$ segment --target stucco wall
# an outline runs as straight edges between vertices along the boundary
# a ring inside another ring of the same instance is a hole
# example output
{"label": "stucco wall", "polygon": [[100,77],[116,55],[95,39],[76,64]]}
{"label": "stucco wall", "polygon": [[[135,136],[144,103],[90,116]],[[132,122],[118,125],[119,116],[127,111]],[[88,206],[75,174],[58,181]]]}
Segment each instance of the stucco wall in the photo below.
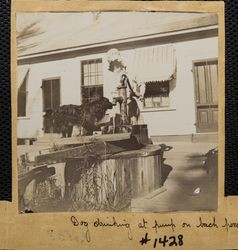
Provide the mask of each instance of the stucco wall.
{"label": "stucco wall", "polygon": [[196,133],[196,127],[195,125],[196,119],[195,98],[193,69],[193,62],[201,60],[218,58],[218,38],[208,38],[192,41],[182,42],[174,44],[176,50],[177,62],[177,69],[176,86],[170,94],[170,109],[151,110],[143,111],[144,120],[148,125],[150,135],[166,135],[187,134]]}
{"label": "stucco wall", "polygon": [[[144,120],[148,125],[150,135],[165,135],[188,134],[195,133],[196,129],[195,125],[196,119],[196,113],[194,95],[194,82],[192,69],[193,65],[193,61],[200,60],[209,59],[218,57],[218,40],[217,37],[208,38],[189,41],[177,42],[173,44],[176,50],[177,64],[177,76],[175,86],[170,94],[170,107],[168,108],[141,110]],[[94,54],[85,56],[78,56],[74,58],[40,63],[31,64],[29,73],[28,84],[27,113],[27,117],[22,118],[18,118],[18,138],[24,138],[35,137],[43,135],[43,121],[42,117],[43,113],[42,109],[43,105],[42,100],[42,91],[41,87],[43,79],[60,77],[61,81],[61,105],[66,104],[81,104],[81,77],[80,73],[81,69],[81,60],[100,58],[104,59],[103,60],[104,88],[105,95],[110,87],[110,81],[109,72],[107,68],[106,54]],[[131,61],[131,56],[134,50],[127,50],[120,52],[129,72]]]}
{"label": "stucco wall", "polygon": [[30,64],[30,67],[28,81],[28,90],[27,103],[26,118],[18,118],[18,138],[42,136],[43,132],[43,110],[42,89],[41,87],[43,79],[60,78],[61,86],[60,90],[61,94],[61,104],[69,104],[71,103],[80,104],[80,60],[73,58],[75,59],[69,59],[57,61],[52,61],[45,63]]}

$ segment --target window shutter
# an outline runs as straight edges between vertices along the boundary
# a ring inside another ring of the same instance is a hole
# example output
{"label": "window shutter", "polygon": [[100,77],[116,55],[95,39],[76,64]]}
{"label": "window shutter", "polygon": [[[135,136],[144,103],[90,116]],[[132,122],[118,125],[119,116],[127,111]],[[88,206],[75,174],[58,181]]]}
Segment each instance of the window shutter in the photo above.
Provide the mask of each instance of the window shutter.
{"label": "window shutter", "polygon": [[44,80],[42,85],[43,95],[43,110],[44,112],[50,109],[52,109],[51,104],[51,81],[49,80]]}
{"label": "window shutter", "polygon": [[59,79],[56,79],[52,80],[52,108],[55,109],[59,107],[60,105],[60,83]]}
{"label": "window shutter", "polygon": [[25,78],[21,85],[18,91],[18,117],[21,117],[26,116],[26,100],[27,96],[26,87],[26,80]]}

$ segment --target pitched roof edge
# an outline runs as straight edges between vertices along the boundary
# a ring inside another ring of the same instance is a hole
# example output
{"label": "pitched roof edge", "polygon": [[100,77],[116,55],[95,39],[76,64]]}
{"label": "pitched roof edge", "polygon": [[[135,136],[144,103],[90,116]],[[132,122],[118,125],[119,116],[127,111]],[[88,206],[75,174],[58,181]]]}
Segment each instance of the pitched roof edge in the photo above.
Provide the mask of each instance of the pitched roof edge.
{"label": "pitched roof edge", "polygon": [[214,24],[216,25],[209,25],[197,28],[185,29],[177,31],[173,31],[154,34],[147,35],[143,36],[120,39],[110,41],[95,43],[84,45],[67,48],[65,48],[35,53],[26,55],[20,56],[16,59],[19,61],[27,59],[37,58],[38,57],[54,55],[62,53],[65,53],[69,52],[86,50],[92,48],[99,48],[103,46],[114,45],[118,44],[131,42],[136,41],[141,41],[150,39],[176,35],[188,34],[194,32],[207,31],[211,30],[218,29],[218,24]]}

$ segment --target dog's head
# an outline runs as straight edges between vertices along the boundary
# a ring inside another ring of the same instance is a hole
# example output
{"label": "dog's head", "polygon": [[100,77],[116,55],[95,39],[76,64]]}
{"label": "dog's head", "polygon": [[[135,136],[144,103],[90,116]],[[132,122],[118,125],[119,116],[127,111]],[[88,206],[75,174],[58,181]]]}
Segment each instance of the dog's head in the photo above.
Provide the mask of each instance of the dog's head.
{"label": "dog's head", "polygon": [[112,109],[113,106],[111,102],[110,102],[108,98],[103,97],[99,97],[95,99],[91,102],[88,104],[92,107],[99,108],[102,110]]}
{"label": "dog's head", "polygon": [[105,110],[110,109],[112,109],[113,105],[112,104],[109,100],[108,98],[102,97],[101,99],[102,105]]}

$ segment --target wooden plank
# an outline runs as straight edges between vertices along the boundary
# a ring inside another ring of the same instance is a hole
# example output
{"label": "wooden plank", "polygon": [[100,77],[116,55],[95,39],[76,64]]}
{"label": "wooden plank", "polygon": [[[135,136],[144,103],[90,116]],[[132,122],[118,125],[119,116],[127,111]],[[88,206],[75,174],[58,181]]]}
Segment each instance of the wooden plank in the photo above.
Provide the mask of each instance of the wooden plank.
{"label": "wooden plank", "polygon": [[66,149],[39,155],[35,157],[35,162],[38,164],[49,164],[61,162],[65,162],[66,158],[76,157],[93,156],[98,157],[102,159],[106,157],[107,158],[114,154],[129,150],[137,150],[143,147],[143,144],[146,144],[148,142],[148,138],[147,129],[146,125],[139,125],[134,127],[133,132],[131,133],[110,134],[90,136],[70,138],[61,139],[62,145],[75,145],[79,144],[79,146],[76,146]]}
{"label": "wooden plank", "polygon": [[138,150],[124,151],[117,154],[111,156],[110,158],[115,159],[121,158],[126,159],[145,157],[154,156],[158,155],[158,156],[162,157],[163,153],[161,146],[157,145],[149,145],[149,144],[145,146]]}
{"label": "wooden plank", "polygon": [[18,187],[20,195],[23,195],[26,187],[31,181],[35,179],[36,180],[39,182],[44,181],[46,178],[51,176],[55,174],[55,169],[52,167],[42,166],[38,166],[40,167],[37,167],[24,174],[20,175],[18,179]]}
{"label": "wooden plank", "polygon": [[57,145],[78,145],[87,143],[98,142],[104,142],[117,141],[130,139],[131,135],[131,133],[120,133],[116,134],[104,134],[100,135],[82,136],[78,137],[62,138],[57,138],[52,141]]}
{"label": "wooden plank", "polygon": [[102,142],[96,142],[75,147],[69,149],[61,150],[53,152],[46,154],[39,155],[35,157],[35,162],[38,164],[49,164],[61,162],[65,162],[66,158],[74,157],[91,156],[89,155],[94,156],[100,158],[110,155],[128,150],[131,147],[135,148],[139,148],[138,144],[136,140],[137,139],[130,139],[128,140],[116,141],[112,143]]}

